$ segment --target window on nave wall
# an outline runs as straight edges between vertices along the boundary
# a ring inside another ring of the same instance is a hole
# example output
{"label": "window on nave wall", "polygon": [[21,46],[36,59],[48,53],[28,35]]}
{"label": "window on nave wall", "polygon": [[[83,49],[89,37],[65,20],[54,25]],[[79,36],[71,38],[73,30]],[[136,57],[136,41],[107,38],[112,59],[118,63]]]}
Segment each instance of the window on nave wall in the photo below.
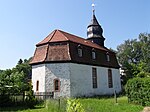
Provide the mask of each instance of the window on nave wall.
{"label": "window on nave wall", "polygon": [[58,79],[54,79],[54,90],[55,92],[59,92],[60,90],[60,80]]}
{"label": "window on nave wall", "polygon": [[108,84],[109,88],[113,88],[113,83],[112,74],[112,70],[110,69],[108,69]]}
{"label": "window on nave wall", "polygon": [[92,68],[92,78],[93,84],[93,88],[97,88],[97,69],[96,68]]}
{"label": "window on nave wall", "polygon": [[37,81],[36,84],[36,91],[39,91],[39,81]]}

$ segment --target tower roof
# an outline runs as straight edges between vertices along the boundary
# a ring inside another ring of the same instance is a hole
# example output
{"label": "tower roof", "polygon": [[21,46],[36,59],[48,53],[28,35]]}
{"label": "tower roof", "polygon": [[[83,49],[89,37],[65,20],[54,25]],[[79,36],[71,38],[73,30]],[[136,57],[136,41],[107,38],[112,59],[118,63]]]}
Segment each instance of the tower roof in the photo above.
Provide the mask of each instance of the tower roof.
{"label": "tower roof", "polygon": [[100,26],[96,18],[95,14],[95,10],[93,10],[93,14],[92,17],[91,22],[88,26],[88,27],[93,26]]}
{"label": "tower roof", "polygon": [[95,43],[101,46],[104,46],[104,42],[105,38],[103,36],[103,30],[98,21],[95,15],[95,11],[93,8],[93,13],[91,21],[87,28],[88,31],[87,32],[88,40],[90,40]]}

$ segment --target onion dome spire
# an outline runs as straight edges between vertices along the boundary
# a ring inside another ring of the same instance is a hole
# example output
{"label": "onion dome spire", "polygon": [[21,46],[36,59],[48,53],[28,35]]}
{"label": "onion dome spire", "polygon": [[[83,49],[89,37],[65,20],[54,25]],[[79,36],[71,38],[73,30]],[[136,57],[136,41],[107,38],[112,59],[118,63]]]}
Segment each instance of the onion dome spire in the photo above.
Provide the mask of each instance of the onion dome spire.
{"label": "onion dome spire", "polygon": [[103,36],[103,30],[97,20],[95,14],[95,8],[94,10],[95,5],[93,4],[92,4],[93,10],[92,8],[93,12],[91,22],[88,26],[87,29],[87,36],[88,38],[86,39],[90,40],[95,43],[101,46],[104,46],[104,42],[105,38]]}

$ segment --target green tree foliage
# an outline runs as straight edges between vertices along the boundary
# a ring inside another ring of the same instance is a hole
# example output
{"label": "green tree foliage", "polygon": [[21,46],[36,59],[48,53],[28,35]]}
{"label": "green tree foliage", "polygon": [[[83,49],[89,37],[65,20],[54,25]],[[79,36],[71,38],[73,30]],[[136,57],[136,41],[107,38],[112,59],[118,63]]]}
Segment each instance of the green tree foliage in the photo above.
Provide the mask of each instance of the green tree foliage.
{"label": "green tree foliage", "polygon": [[[117,57],[120,64],[126,71],[126,82],[129,78],[138,77],[136,76],[148,77],[150,72],[150,34],[145,33],[141,33],[138,38],[138,39],[127,40],[122,44],[117,47]],[[141,74],[144,73],[144,75]]]}
{"label": "green tree foliage", "polygon": [[0,94],[15,93],[21,93],[28,90],[29,88],[29,81],[31,80],[29,80],[31,73],[31,66],[29,64],[30,58],[29,60],[25,59],[23,62],[22,59],[20,59],[17,64],[16,67],[11,70],[11,69],[4,70],[4,71],[0,73]]}
{"label": "green tree foliage", "polygon": [[[15,66],[12,70],[10,69],[4,70],[0,72],[0,98],[1,102],[0,103],[8,102],[9,100],[9,96],[15,94],[19,94],[23,93],[23,99],[25,98],[24,95],[25,95],[25,91],[30,91],[30,93],[32,93],[31,84],[30,85],[31,71],[31,65],[30,67],[29,63],[31,59],[31,57],[28,61],[26,58],[23,62],[22,59],[19,60],[16,66],[16,68]],[[31,100],[31,96],[34,94],[29,94],[30,98],[27,99]],[[8,98],[4,98],[4,96],[6,97]],[[8,100],[5,100],[6,99]]]}
{"label": "green tree foliage", "polygon": [[29,89],[26,93],[27,96],[25,102],[26,100],[26,105],[30,108],[34,108],[34,107],[37,103],[36,99],[34,95],[34,93],[32,89],[32,84],[30,82],[28,88],[29,86]]}
{"label": "green tree foliage", "polygon": [[141,46],[142,57],[141,60],[144,64],[144,69],[145,71],[150,73],[150,34],[140,34],[139,37],[139,39]]}
{"label": "green tree foliage", "polygon": [[0,73],[4,72],[2,71],[4,70],[0,70]]}
{"label": "green tree foliage", "polygon": [[15,93],[23,93],[25,91],[29,90],[29,82],[27,82],[27,78],[25,74],[23,73],[25,72],[19,72],[21,73],[17,72],[14,72],[10,75],[13,75],[11,77],[13,81],[13,83],[12,88]]}
{"label": "green tree foliage", "polygon": [[0,73],[0,94],[3,94],[1,95],[5,94],[9,94],[10,92],[13,81],[11,78],[11,70],[9,69],[6,70]]}
{"label": "green tree foliage", "polygon": [[17,64],[18,64],[18,65],[23,63],[23,60],[21,59],[20,58]]}
{"label": "green tree foliage", "polygon": [[31,59],[30,57],[28,61],[26,58],[23,62],[21,58],[18,62],[18,63],[15,68],[12,69],[12,72],[19,72],[19,73],[23,72],[27,78],[31,75],[31,65],[30,67],[29,63]]}
{"label": "green tree foliage", "polygon": [[127,96],[130,102],[132,102],[143,105],[144,106],[150,106],[150,78],[132,78],[134,79],[130,79],[127,83],[125,89]]}

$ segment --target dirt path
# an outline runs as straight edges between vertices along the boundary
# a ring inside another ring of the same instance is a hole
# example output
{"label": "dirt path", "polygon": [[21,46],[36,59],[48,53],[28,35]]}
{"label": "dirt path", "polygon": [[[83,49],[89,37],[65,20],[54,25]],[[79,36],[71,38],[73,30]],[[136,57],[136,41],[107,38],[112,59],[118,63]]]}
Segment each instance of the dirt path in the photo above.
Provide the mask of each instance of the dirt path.
{"label": "dirt path", "polygon": [[150,112],[150,107],[145,107],[142,112]]}

